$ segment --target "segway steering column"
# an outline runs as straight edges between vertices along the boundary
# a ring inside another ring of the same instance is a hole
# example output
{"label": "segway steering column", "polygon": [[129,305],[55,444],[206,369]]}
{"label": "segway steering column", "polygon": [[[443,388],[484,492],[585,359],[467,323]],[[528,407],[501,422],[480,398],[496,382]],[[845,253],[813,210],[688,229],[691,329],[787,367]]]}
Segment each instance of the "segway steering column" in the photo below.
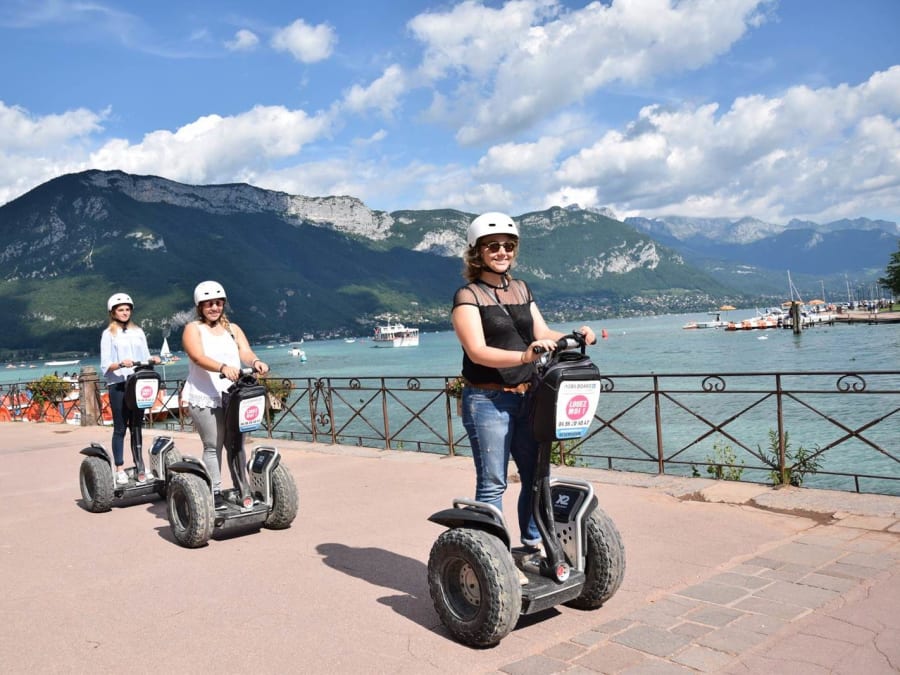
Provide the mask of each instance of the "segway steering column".
{"label": "segway steering column", "polygon": [[[541,575],[563,582],[568,579],[571,569],[566,559],[556,531],[550,484],[550,463],[553,441],[539,442],[536,472],[532,485],[532,505],[535,522],[542,538],[546,557],[541,560],[540,569]],[[560,338],[553,353],[547,353],[540,345],[534,348],[535,353],[543,353],[537,364],[539,371],[545,370],[556,357],[563,351],[580,349],[581,354],[585,354],[586,344],[585,335],[575,330],[571,335]]]}

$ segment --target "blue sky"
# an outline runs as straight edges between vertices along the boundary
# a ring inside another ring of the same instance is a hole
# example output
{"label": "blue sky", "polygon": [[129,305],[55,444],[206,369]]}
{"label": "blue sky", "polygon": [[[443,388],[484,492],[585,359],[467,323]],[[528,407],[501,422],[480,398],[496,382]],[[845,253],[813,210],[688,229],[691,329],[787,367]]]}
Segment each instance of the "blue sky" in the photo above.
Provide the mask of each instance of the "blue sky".
{"label": "blue sky", "polygon": [[754,217],[782,224],[795,217],[823,222],[856,216],[900,221],[900,8],[898,0],[618,0],[592,3],[531,0],[496,2],[331,0],[327,3],[220,0],[129,2],[110,0],[0,0],[0,205],[58,175],[95,168],[161,176],[189,184],[245,183],[305,196],[352,195],[374,210],[452,208],[474,213],[498,209],[516,215],[558,204],[611,208],[617,215]]}

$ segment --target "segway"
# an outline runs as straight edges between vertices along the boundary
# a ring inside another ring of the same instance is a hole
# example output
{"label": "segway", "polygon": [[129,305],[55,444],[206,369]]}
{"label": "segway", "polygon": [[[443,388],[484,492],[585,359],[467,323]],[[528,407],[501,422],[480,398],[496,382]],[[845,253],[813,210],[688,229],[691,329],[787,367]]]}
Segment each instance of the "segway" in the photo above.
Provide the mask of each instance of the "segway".
{"label": "segway", "polygon": [[225,412],[225,450],[234,488],[221,491],[223,502],[217,510],[214,500],[212,481],[203,462],[190,456],[169,466],[171,476],[168,487],[167,512],[173,536],[180,545],[189,548],[197,548],[206,545],[214,530],[228,530],[261,526],[271,529],[284,529],[290,526],[298,511],[298,492],[292,475],[280,461],[280,454],[275,447],[259,446],[254,449],[247,463],[245,451],[245,434],[261,428],[266,403],[266,389],[258,381],[254,369],[244,368],[238,380],[222,395]]}
{"label": "segway", "polygon": [[127,378],[124,403],[126,416],[126,427],[129,434],[134,466],[124,469],[129,481],[124,484],[117,483],[112,458],[102,445],[95,442],[80,451],[85,456],[80,467],[80,486],[84,504],[87,510],[96,513],[109,511],[114,500],[134,498],[154,493],[165,499],[167,466],[181,459],[171,436],[156,436],[149,453],[149,472],[144,463],[142,449],[142,428],[145,411],[155,403],[160,386],[160,376],[154,371],[152,362],[134,362],[135,372]]}
{"label": "segway", "polygon": [[[621,584],[625,567],[624,549],[619,532],[607,514],[600,509],[591,483],[576,479],[550,477],[550,458],[554,441],[579,438],[587,434],[599,400],[600,372],[585,353],[586,343],[583,334],[574,333],[559,340],[555,351],[543,355],[537,366],[537,379],[532,392],[532,425],[539,448],[533,485],[521,487],[532,490],[534,516],[542,539],[543,553],[511,548],[511,537],[502,513],[491,504],[463,498],[454,499],[452,508],[433,514],[428,520],[450,528],[440,535],[431,549],[428,564],[428,584],[437,615],[456,640],[474,647],[490,647],[499,643],[514,627],[520,615],[530,615],[560,604],[580,609],[597,609],[614,594]],[[520,583],[517,567],[524,572],[528,584]]]}

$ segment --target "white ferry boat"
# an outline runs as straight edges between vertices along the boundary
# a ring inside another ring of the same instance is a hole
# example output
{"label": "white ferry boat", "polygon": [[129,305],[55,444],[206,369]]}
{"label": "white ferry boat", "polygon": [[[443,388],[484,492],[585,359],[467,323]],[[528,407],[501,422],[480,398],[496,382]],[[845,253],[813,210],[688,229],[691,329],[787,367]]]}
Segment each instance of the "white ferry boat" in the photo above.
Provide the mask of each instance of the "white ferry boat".
{"label": "white ferry boat", "polygon": [[419,329],[415,328],[407,327],[399,323],[390,323],[384,326],[376,326],[374,334],[373,341],[374,347],[413,347],[419,345]]}

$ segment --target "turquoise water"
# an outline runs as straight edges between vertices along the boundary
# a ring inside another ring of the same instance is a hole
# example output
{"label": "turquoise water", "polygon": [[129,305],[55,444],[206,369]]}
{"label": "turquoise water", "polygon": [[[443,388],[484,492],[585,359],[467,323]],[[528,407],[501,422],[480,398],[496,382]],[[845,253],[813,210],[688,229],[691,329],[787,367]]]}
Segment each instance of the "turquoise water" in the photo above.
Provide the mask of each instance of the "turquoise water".
{"label": "turquoise water", "polygon": [[[705,313],[621,319],[590,321],[596,332],[605,329],[608,336],[588,351],[603,371],[610,374],[673,373],[696,373],[861,370],[900,370],[900,325],[877,325],[857,324],[814,327],[797,336],[785,329],[731,332],[713,329],[685,330],[681,328],[687,321],[709,319]],[[453,332],[422,333],[419,348],[375,348],[366,337],[349,344],[342,340],[308,341],[301,345],[309,358],[304,364],[290,354],[288,345],[256,345],[254,349],[278,375],[286,377],[326,377],[420,375],[456,375],[460,370],[461,352]],[[99,369],[99,356],[82,359],[78,366],[47,367],[40,363],[0,369],[0,383],[23,382],[54,372],[62,375],[65,371],[89,365]],[[187,360],[183,360],[165,367],[167,379],[183,378],[187,372]],[[736,310],[731,318],[738,319],[753,316],[753,311]],[[557,330],[567,331],[581,323],[553,324]]]}
{"label": "turquoise water", "polygon": [[[767,435],[777,419],[775,400],[756,393],[735,393],[742,388],[772,391],[775,378],[725,377],[729,396],[700,393],[702,376],[750,373],[900,371],[900,325],[841,324],[811,328],[798,336],[785,329],[731,332],[713,329],[683,330],[688,321],[708,319],[705,313],[591,321],[598,335],[603,329],[607,335],[588,351],[603,373],[615,377],[615,392],[602,397],[598,418],[613,422],[614,429],[602,429],[586,451],[588,465],[609,466],[607,456],[613,457],[612,468],[653,471],[656,446],[653,397],[646,393],[653,384],[649,374],[659,375],[662,390],[684,389],[685,393],[662,398],[660,406],[668,471],[689,473],[692,463],[710,459],[716,442],[730,445],[747,466],[759,466],[761,462],[739,446],[736,440],[752,450],[768,448]],[[785,396],[783,413],[794,447],[823,447],[857,433],[865,438],[850,438],[823,454],[819,473],[803,484],[855,490],[847,478],[828,476],[829,471],[899,477],[900,411],[871,426],[872,418],[897,408],[898,395],[817,395],[801,397],[822,413],[811,413],[802,403]],[[255,345],[254,350],[280,378],[414,377],[453,377],[460,371],[461,351],[453,332],[422,333],[418,348],[376,348],[364,336],[349,344],[343,340],[305,341],[306,363],[291,355],[288,345]],[[30,381],[53,371],[61,375],[70,367],[27,366],[0,370],[0,384]],[[783,376],[785,389],[806,388],[833,391],[840,376],[801,377]],[[867,376],[868,389],[900,391],[900,376]],[[187,373],[187,358],[157,370],[167,380],[183,379]],[[867,478],[861,490],[896,493],[900,485]],[[696,440],[710,428],[678,404],[721,426],[733,439],[718,433]],[[743,479],[768,482],[766,473],[746,471]],[[83,359],[77,367],[92,366],[99,369],[98,357]],[[458,417],[453,417],[454,438],[464,438]],[[581,323],[554,324],[554,328],[565,332]],[[733,320],[753,316],[752,311],[734,311]],[[889,454],[873,449],[865,439],[875,442]],[[747,406],[735,423],[726,421]],[[402,388],[405,384],[394,379],[388,386]],[[822,414],[839,421],[842,426],[831,423]],[[632,411],[621,412],[642,398]],[[668,377],[677,374],[692,374],[684,378]],[[623,433],[635,443],[623,441]]]}

